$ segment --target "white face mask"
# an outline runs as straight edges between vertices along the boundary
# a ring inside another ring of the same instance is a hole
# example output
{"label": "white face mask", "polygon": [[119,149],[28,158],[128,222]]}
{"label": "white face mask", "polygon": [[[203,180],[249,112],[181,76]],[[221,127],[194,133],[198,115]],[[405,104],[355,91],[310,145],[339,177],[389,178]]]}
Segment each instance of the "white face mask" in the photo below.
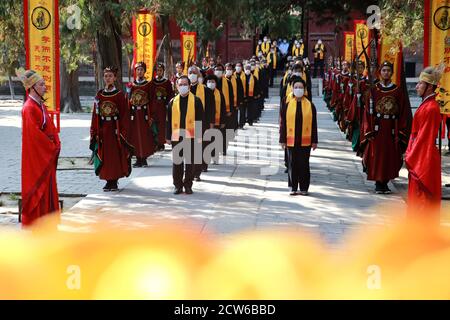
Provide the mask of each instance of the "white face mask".
{"label": "white face mask", "polygon": [[251,71],[254,71],[256,68],[257,67],[252,65],[251,67]]}
{"label": "white face mask", "polygon": [[189,92],[189,86],[185,85],[180,85],[179,87],[178,85],[178,90],[180,94],[184,96],[185,95]]}
{"label": "white face mask", "polygon": [[287,70],[287,73],[290,74],[292,73],[292,70]]}
{"label": "white face mask", "polygon": [[296,44],[296,47],[299,48],[300,46],[300,44]]}
{"label": "white face mask", "polygon": [[299,98],[303,97],[304,93],[304,89],[302,88],[297,88],[299,89],[294,88],[293,91],[294,95]]}
{"label": "white face mask", "polygon": [[221,78],[223,75],[223,71],[218,70],[214,72],[215,76],[219,78]]}
{"label": "white face mask", "polygon": [[246,75],[250,75],[251,74],[251,70],[247,69],[246,68],[245,73]]}
{"label": "white face mask", "polygon": [[264,38],[264,42],[267,42],[269,40],[266,38]]}
{"label": "white face mask", "polygon": [[233,70],[226,70],[226,76],[228,77],[232,76],[233,72]]}
{"label": "white face mask", "polygon": [[216,83],[213,81],[208,81],[207,83],[207,87],[212,90],[214,90],[216,87]]}
{"label": "white face mask", "polygon": [[239,73],[242,71],[242,67],[238,66],[236,66],[236,72]]}
{"label": "white face mask", "polygon": [[190,83],[197,83],[198,79],[198,78],[197,74],[189,74],[189,76],[188,76],[190,81],[192,82]]}
{"label": "white face mask", "polygon": [[262,44],[262,41],[260,40],[259,39],[258,44]]}
{"label": "white face mask", "polygon": [[299,72],[295,72],[294,71],[293,76],[296,76],[300,77],[301,75],[301,73]]}

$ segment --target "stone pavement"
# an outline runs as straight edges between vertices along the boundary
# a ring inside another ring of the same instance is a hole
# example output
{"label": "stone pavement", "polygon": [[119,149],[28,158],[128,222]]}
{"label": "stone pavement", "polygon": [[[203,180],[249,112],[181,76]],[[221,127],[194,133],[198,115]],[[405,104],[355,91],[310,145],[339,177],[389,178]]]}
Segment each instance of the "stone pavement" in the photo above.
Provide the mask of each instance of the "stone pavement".
{"label": "stone pavement", "polygon": [[[319,147],[311,155],[311,178],[310,197],[290,196],[287,184],[287,176],[284,172],[283,152],[278,143],[278,89],[271,89],[273,96],[267,103],[261,121],[253,127],[246,126],[231,144],[227,157],[221,160],[222,164],[210,166],[210,171],[202,176],[203,181],[194,183],[194,195],[172,195],[173,188],[171,173],[171,151],[160,153],[150,159],[150,168],[134,169],[130,178],[120,179],[120,193],[102,193],[103,184],[91,170],[58,170],[58,185],[60,193],[89,195],[62,216],[61,231],[89,231],[94,222],[105,219],[120,227],[135,228],[144,225],[157,225],[167,220],[181,223],[200,232],[213,232],[228,235],[236,231],[270,228],[302,228],[318,234],[331,245],[340,243],[351,230],[363,225],[383,224],[397,218],[402,218],[401,208],[405,206],[402,192],[397,191],[396,185],[401,191],[407,181],[405,174],[390,188],[395,192],[391,195],[376,195],[373,191],[373,183],[365,180],[359,160],[351,150],[350,143],[346,141],[331,118],[321,98],[313,98],[318,111]],[[0,164],[0,192],[20,192],[20,106],[0,107],[0,135],[9,139],[1,139],[2,157]],[[89,136],[90,114],[62,114],[61,120],[62,157],[89,157]]]}
{"label": "stone pavement", "polygon": [[359,159],[353,154],[349,143],[345,141],[328,113],[322,100],[314,99],[318,110],[319,148],[312,153],[311,162],[312,177],[309,197],[290,196],[287,184],[287,176],[284,172],[283,152],[278,143],[278,97],[273,97],[268,101],[260,123],[239,132],[225,159],[220,160],[226,164],[211,165],[209,172],[202,174],[202,182],[194,182],[194,195],[174,195],[171,174],[171,152],[165,152],[158,158],[151,159],[149,168],[136,169],[131,179],[120,181],[120,193],[93,193],[86,197],[62,217],[61,229],[69,231],[88,231],[93,222],[105,219],[122,227],[133,228],[143,224],[155,226],[167,220],[184,223],[189,221],[189,227],[199,231],[227,234],[237,231],[284,227],[305,229],[320,233],[328,243],[334,244],[342,240],[348,230],[362,224],[384,224],[392,218],[401,217],[401,210],[380,211],[380,205],[404,208],[404,201],[399,193],[388,195],[374,195],[373,184],[365,181]]}

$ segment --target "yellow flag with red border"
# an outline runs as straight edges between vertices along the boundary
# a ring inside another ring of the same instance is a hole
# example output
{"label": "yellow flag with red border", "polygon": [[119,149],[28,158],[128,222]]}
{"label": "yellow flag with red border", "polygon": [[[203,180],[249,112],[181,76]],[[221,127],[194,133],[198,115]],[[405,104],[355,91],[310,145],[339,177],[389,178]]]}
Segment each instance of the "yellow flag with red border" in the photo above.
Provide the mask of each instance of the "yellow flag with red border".
{"label": "yellow flag with red border", "polygon": [[355,41],[354,32],[344,32],[344,59],[349,62],[351,62],[353,59],[355,52],[354,47]]}
{"label": "yellow flag with red border", "polygon": [[148,10],[144,9],[137,12],[136,16],[133,17],[132,29],[133,29],[134,50],[133,59],[134,63],[144,61],[147,68],[145,77],[150,80],[153,78],[153,72],[156,56],[156,39],[157,35],[156,22],[156,16],[148,11]]}
{"label": "yellow flag with red border", "polygon": [[450,11],[450,0],[425,0],[424,25],[424,66],[435,66],[445,63],[445,68],[440,81],[437,99],[440,105],[442,114],[450,114],[450,29],[450,19],[449,15]]}
{"label": "yellow flag with red border", "polygon": [[181,32],[180,34],[181,46],[181,58],[184,63],[184,74],[187,75],[187,71],[189,67],[189,63],[190,64],[196,60],[197,51],[197,47],[196,45],[197,41],[197,37],[196,32]]}
{"label": "yellow flag with red border", "polygon": [[365,55],[361,52],[363,52],[363,44],[365,48],[366,47],[367,47],[366,51],[370,58],[370,47],[368,47],[368,45],[370,41],[370,32],[365,20],[355,20],[354,22],[355,26],[355,30],[354,34],[355,38],[355,44],[356,54],[357,58],[359,55],[359,60],[364,61],[367,67],[367,63]]}
{"label": "yellow flag with red border", "polygon": [[59,36],[59,23],[58,0],[24,0],[24,25],[25,37],[26,59],[26,68],[34,70],[40,74],[45,81],[47,91],[44,97],[46,100],[45,104],[49,112],[54,119],[56,114],[57,121],[56,125],[59,130],[60,94],[59,65],[60,59]]}

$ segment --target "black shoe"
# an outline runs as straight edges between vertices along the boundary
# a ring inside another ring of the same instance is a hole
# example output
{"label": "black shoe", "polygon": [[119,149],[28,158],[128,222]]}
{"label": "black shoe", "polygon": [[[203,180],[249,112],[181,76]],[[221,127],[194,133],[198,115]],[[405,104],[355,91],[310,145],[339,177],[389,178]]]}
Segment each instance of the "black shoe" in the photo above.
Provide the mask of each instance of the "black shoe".
{"label": "black shoe", "polygon": [[103,188],[104,193],[105,192],[108,192],[112,190],[110,190],[111,188],[110,184],[108,181]]}
{"label": "black shoe", "polygon": [[297,191],[293,191],[289,194],[292,196],[295,196],[299,194]]}
{"label": "black shoe", "polygon": [[119,189],[118,190],[118,185],[117,181],[111,183],[110,191],[118,191]]}
{"label": "black shoe", "polygon": [[288,173],[288,169],[287,167],[284,171],[284,173]]}
{"label": "black shoe", "polygon": [[139,159],[137,160],[136,161],[133,165],[134,168],[137,168],[142,167],[142,161]]}
{"label": "black shoe", "polygon": [[203,168],[202,171],[203,172],[208,172],[208,169],[207,168]]}
{"label": "black shoe", "polygon": [[148,167],[148,164],[146,159],[142,161],[141,165],[144,167]]}
{"label": "black shoe", "polygon": [[192,188],[190,187],[185,187],[185,193],[188,194],[193,194]]}
{"label": "black shoe", "polygon": [[199,177],[195,177],[195,181],[200,182],[201,180],[202,179],[198,176]]}
{"label": "black shoe", "polygon": [[165,149],[165,145],[163,144],[164,145],[159,145],[157,150],[160,151],[164,151]]}
{"label": "black shoe", "polygon": [[174,192],[175,195],[182,194],[183,193],[183,189],[181,188],[176,188]]}

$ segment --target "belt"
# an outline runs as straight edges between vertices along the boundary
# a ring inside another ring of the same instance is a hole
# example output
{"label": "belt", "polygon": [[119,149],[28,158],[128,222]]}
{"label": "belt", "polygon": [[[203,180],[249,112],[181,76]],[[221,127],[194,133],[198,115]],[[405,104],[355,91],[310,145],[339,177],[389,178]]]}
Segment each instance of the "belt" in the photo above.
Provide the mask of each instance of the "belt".
{"label": "belt", "polygon": [[101,120],[105,121],[109,121],[118,120],[118,117],[117,116],[109,117],[103,117],[102,115]]}
{"label": "belt", "polygon": [[132,106],[132,109],[135,110],[139,110],[143,109],[146,110],[147,108],[147,106]]}
{"label": "belt", "polygon": [[392,120],[396,119],[396,115],[393,115],[385,114],[378,113],[376,114],[377,118],[384,119],[392,119]]}

